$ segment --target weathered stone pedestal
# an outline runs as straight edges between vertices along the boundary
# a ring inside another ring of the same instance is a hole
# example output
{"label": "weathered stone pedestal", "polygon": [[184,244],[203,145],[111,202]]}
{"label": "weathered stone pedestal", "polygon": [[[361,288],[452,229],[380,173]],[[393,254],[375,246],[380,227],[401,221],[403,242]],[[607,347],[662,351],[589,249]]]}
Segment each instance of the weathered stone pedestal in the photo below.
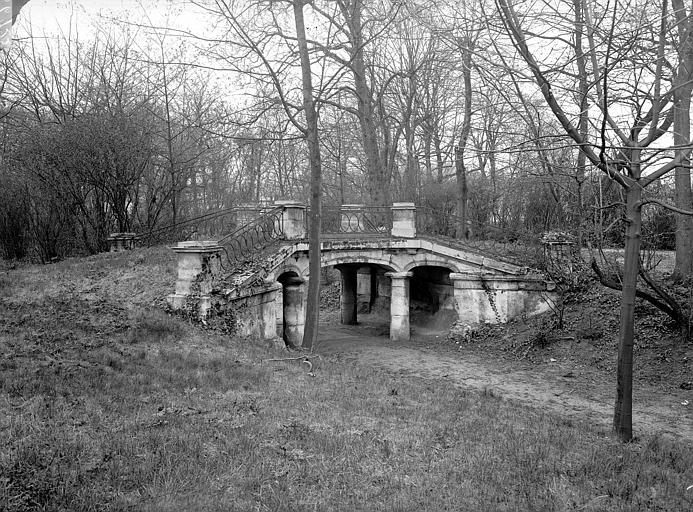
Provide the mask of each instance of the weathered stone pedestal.
{"label": "weathered stone pedestal", "polygon": [[298,202],[287,200],[277,200],[274,205],[283,207],[282,216],[282,223],[281,230],[287,240],[297,240],[307,238],[305,212],[306,214],[306,206]]}
{"label": "weathered stone pedestal", "polygon": [[410,277],[414,274],[411,272],[389,272],[384,274],[391,279],[391,291],[390,314],[391,318],[390,329],[390,339],[393,341],[406,341],[410,339]]}
{"label": "weathered stone pedestal", "polygon": [[396,202],[392,204],[393,223],[391,233],[392,237],[411,238],[416,238],[416,208],[414,202]]}
{"label": "weathered stone pedestal", "polygon": [[172,309],[179,310],[183,308],[187,298],[191,295],[199,295],[198,301],[198,313],[201,318],[205,318],[211,306],[210,294],[212,290],[214,278],[219,275],[221,268],[221,248],[216,241],[187,241],[179,243],[171,249],[177,254],[178,260],[177,270],[178,270],[175,292],[167,297],[167,302]]}
{"label": "weathered stone pedestal", "polygon": [[109,252],[119,252],[124,251],[133,250],[136,237],[136,233],[126,232],[120,232],[118,233],[111,233],[107,240],[109,243]]}

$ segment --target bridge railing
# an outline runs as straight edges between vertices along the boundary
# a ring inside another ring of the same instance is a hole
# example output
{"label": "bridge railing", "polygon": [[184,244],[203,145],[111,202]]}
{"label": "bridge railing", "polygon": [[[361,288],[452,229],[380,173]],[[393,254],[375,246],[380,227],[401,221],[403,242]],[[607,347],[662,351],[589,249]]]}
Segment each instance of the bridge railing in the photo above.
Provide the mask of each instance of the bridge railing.
{"label": "bridge railing", "polygon": [[[358,204],[347,204],[338,206],[323,206],[321,210],[321,233],[329,235],[334,234],[372,234],[389,235],[391,231],[393,222],[392,208],[388,207],[377,207]],[[310,211],[307,209],[307,222],[310,218]]]}
{"label": "bridge railing", "polygon": [[238,214],[239,208],[227,208],[178,221],[164,226],[158,226],[147,229],[141,230],[135,236],[136,244],[143,246],[151,246],[165,244],[172,244],[181,241],[211,239],[221,234],[234,230],[238,222]]}
{"label": "bridge railing", "polygon": [[445,239],[449,245],[472,249],[494,257],[524,266],[542,269],[546,268],[546,247],[539,235],[532,232],[505,229],[498,226],[468,220],[463,230],[460,230],[461,218],[455,215],[426,207],[417,207],[416,214],[417,236],[430,236]]}
{"label": "bridge railing", "polygon": [[[527,231],[509,230],[493,225],[470,221],[466,222],[464,232],[460,233],[461,218],[450,213],[408,203],[395,203],[391,206],[376,207],[359,204],[350,204],[337,206],[327,205],[321,208],[321,234],[349,237],[368,236],[390,236],[398,238],[431,237],[442,239],[450,246],[471,250],[523,266],[544,269],[551,265],[552,246],[541,239],[538,234]],[[232,265],[261,258],[266,248],[281,240],[304,240],[309,230],[309,211],[302,204],[290,201],[278,201],[273,207],[243,206],[219,211],[139,234],[137,238],[140,244],[172,243],[189,240],[215,240],[224,248],[227,261]]]}
{"label": "bridge railing", "polygon": [[219,245],[223,248],[227,262],[232,266],[255,258],[261,254],[264,249],[285,238],[283,213],[285,209],[282,205],[264,211],[256,218],[249,220],[235,230],[218,239]]}

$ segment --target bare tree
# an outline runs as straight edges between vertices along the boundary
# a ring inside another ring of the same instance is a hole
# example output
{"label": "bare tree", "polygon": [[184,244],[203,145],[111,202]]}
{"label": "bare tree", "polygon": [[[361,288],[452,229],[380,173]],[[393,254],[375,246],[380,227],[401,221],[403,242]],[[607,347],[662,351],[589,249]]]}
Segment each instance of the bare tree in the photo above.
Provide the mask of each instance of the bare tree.
{"label": "bare tree", "polygon": [[[656,201],[647,197],[646,188],[681,165],[690,153],[691,144],[688,140],[673,157],[651,146],[666,133],[671,125],[673,112],[670,107],[671,91],[663,92],[661,87],[664,80],[662,52],[666,41],[666,32],[662,27],[667,16],[666,1],[658,14],[643,10],[639,19],[656,29],[649,32],[657,34],[655,68],[630,49],[652,47],[651,42],[641,43],[637,38],[648,30],[635,30],[625,12],[616,4],[607,6],[608,28],[598,34],[588,20],[594,18],[588,14],[584,17],[589,38],[588,48],[598,96],[594,105],[600,109],[599,119],[593,119],[593,126],[599,127],[599,144],[590,143],[561,105],[559,79],[551,70],[565,70],[552,60],[550,66],[542,66],[535,54],[531,34],[541,34],[541,29],[531,33],[523,24],[529,17],[526,12],[521,18],[511,0],[496,0],[504,27],[519,54],[528,67],[544,99],[560,124],[590,162],[623,188],[625,196],[625,253],[617,373],[617,386],[613,426],[616,433],[624,441],[632,440],[632,372],[634,329],[634,310],[640,264],[639,258],[643,206]],[[626,127],[616,116],[620,97],[636,105],[635,116]],[[637,78],[629,83],[619,78],[630,70]],[[547,31],[554,41],[558,41],[557,26],[551,26]],[[597,34],[602,40],[596,41]]]}

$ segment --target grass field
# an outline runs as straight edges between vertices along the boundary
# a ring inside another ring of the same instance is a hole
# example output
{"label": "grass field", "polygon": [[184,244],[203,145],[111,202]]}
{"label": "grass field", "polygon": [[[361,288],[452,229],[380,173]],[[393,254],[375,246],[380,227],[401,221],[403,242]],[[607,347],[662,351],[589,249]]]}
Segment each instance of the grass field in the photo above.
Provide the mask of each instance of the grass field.
{"label": "grass field", "polygon": [[317,359],[311,376],[300,360],[272,361],[294,356],[251,340],[235,339],[195,326],[162,312],[163,297],[172,290],[175,277],[173,259],[165,249],[152,249],[70,260],[49,266],[28,266],[0,271],[0,510],[412,510],[542,510],[684,511],[693,509],[693,445],[652,436],[626,446],[580,422],[521,405],[486,392],[459,389],[443,380],[405,378],[325,356]]}

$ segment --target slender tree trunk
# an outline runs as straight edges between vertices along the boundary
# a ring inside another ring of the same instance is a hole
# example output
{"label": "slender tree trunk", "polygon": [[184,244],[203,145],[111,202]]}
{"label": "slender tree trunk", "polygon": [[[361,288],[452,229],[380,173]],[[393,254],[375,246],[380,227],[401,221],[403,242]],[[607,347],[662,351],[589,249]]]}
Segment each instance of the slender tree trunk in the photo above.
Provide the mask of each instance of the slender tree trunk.
{"label": "slender tree trunk", "polygon": [[405,181],[404,200],[415,202],[417,197],[417,181],[418,167],[414,152],[414,128],[408,125],[405,129],[406,145],[406,149],[407,153],[406,158]]}
{"label": "slender tree trunk", "polygon": [[442,183],[444,178],[444,163],[442,149],[442,143],[440,135],[437,128],[434,132],[434,145],[436,158],[437,180],[438,183]]}
{"label": "slender tree trunk", "polygon": [[425,129],[423,140],[424,160],[424,164],[426,168],[426,177],[428,182],[431,182],[433,180],[432,157],[432,136],[430,130],[430,125],[426,124]]}
{"label": "slender tree trunk", "polygon": [[[693,275],[693,218],[688,215],[676,214],[676,230],[675,234],[676,244],[674,277],[680,280],[686,280]],[[681,90],[684,94],[674,103],[674,143],[676,147],[680,148],[687,144],[690,138],[690,86],[688,91]],[[686,158],[675,170],[675,203],[677,207],[689,211],[693,205],[693,194],[691,187],[690,159]]]}
{"label": "slender tree trunk", "polygon": [[[691,128],[690,109],[693,90],[693,23],[687,14],[682,0],[673,0],[672,2],[678,23],[679,43],[679,62],[674,82],[674,98],[673,105],[674,111],[673,130],[676,153],[682,152],[690,140]],[[674,277],[681,280],[686,280],[693,276],[693,217],[686,215],[676,214],[676,253]],[[691,187],[690,159],[686,158],[675,170],[675,202],[677,207],[687,211],[693,207],[693,194]]]}
{"label": "slender tree trunk", "polygon": [[382,158],[380,154],[372,100],[372,92],[367,81],[364,55],[363,26],[361,16],[363,0],[340,1],[340,7],[349,29],[350,36],[351,66],[357,103],[358,118],[362,134],[362,143],[366,159],[367,179],[368,190],[372,204],[384,206],[390,204],[391,200],[390,182],[386,159]]}
{"label": "slender tree trunk", "polygon": [[[573,0],[575,15],[575,49],[578,71],[579,93],[579,101],[580,111],[578,125],[578,131],[582,140],[587,141],[589,133],[588,116],[589,116],[588,105],[589,84],[587,78],[586,58],[582,47],[583,29],[585,23],[582,8],[582,0]],[[578,150],[577,161],[577,166],[575,178],[577,185],[576,215],[577,241],[578,248],[582,247],[583,239],[583,231],[582,226],[584,210],[582,188],[585,180],[586,158],[586,154],[582,151]]]}
{"label": "slender tree trunk", "polygon": [[456,237],[466,239],[468,234],[467,225],[467,214],[468,188],[466,168],[464,162],[464,151],[463,146],[455,146],[455,158],[457,197],[457,204],[458,224],[456,227]]}
{"label": "slender tree trunk", "polygon": [[317,115],[314,104],[310,60],[306,37],[303,10],[305,0],[294,0],[293,6],[302,74],[302,92],[306,121],[305,137],[308,145],[311,174],[310,194],[309,269],[309,279],[303,347],[309,349],[314,348],[317,343],[319,311],[321,254],[320,250],[322,177]]}
{"label": "slender tree trunk", "polygon": [[[642,189],[637,182],[626,189],[626,226],[625,241],[623,287],[621,298],[619,341],[617,368],[617,388],[614,412],[613,427],[614,431],[622,441],[627,442],[632,441],[632,387],[633,365],[634,325],[634,312],[639,271],[642,219],[640,202],[642,195]],[[633,174],[638,180],[639,176],[639,150],[633,150],[632,167]]]}
{"label": "slender tree trunk", "polygon": [[464,155],[468,138],[471,128],[471,117],[472,111],[471,103],[472,99],[471,78],[471,49],[467,46],[471,43],[467,40],[462,51],[464,93],[465,103],[463,124],[458,144],[455,149],[455,156],[457,187],[457,206],[459,221],[456,231],[457,238],[468,238],[467,219],[467,211],[468,191],[467,174],[464,159]]}

